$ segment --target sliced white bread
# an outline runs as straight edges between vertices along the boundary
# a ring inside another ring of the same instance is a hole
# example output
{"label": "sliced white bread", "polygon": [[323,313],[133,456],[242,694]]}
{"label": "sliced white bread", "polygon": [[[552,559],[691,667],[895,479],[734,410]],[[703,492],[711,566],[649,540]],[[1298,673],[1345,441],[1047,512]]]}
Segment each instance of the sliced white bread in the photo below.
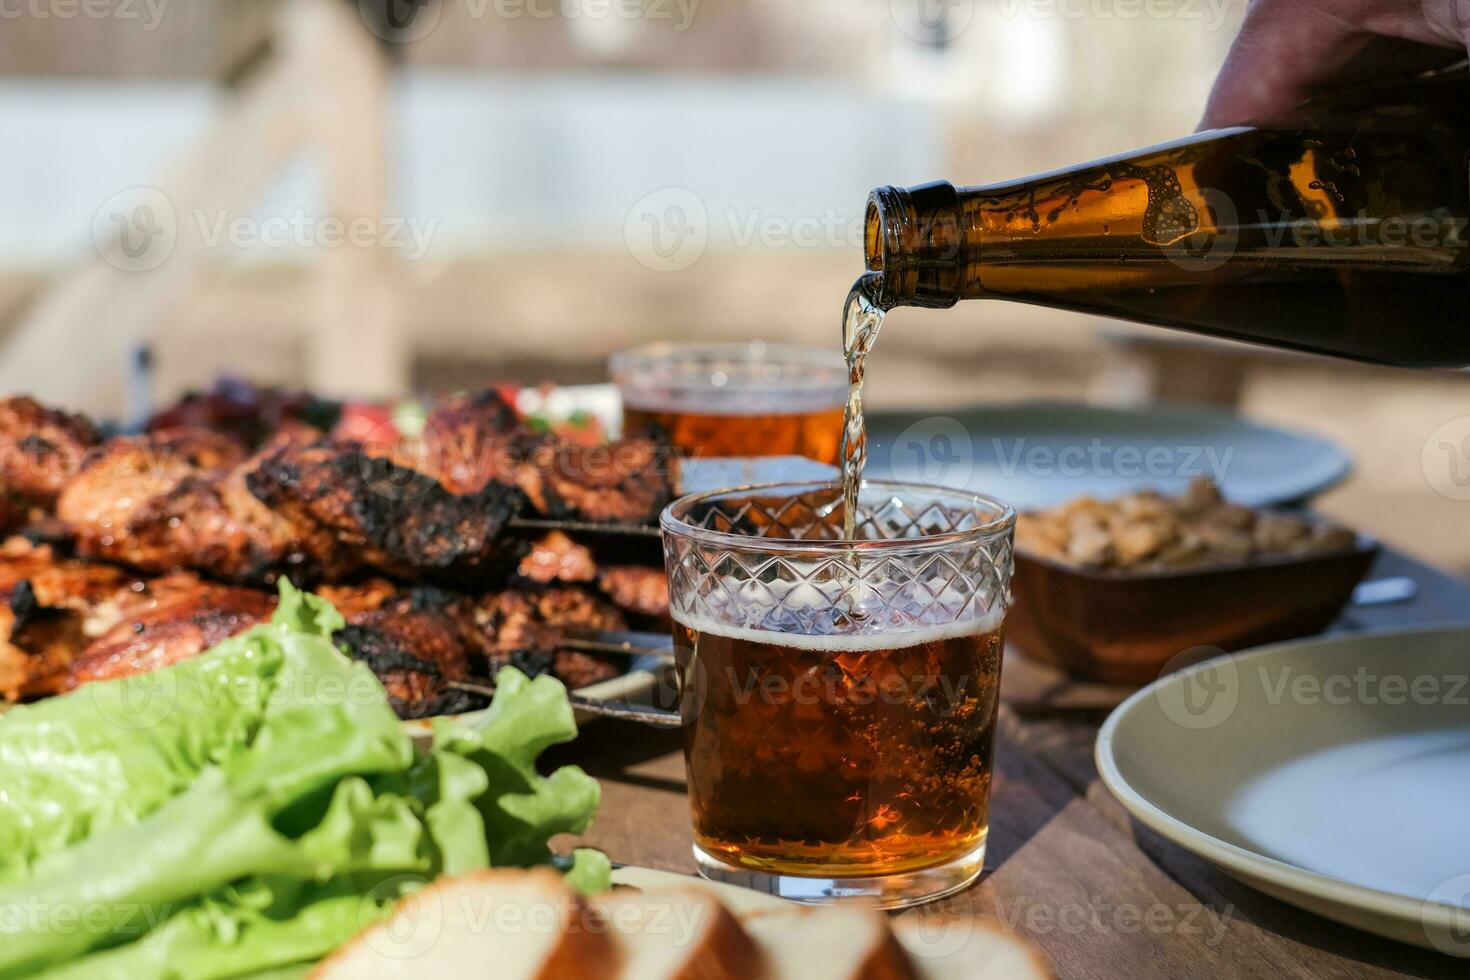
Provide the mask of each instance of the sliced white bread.
{"label": "sliced white bread", "polygon": [[1050,980],[1055,975],[1037,949],[1024,939],[986,922],[972,917],[925,919],[913,916],[905,916],[890,920],[895,934],[924,980],[974,980],[978,978],[994,978],[998,980]]}
{"label": "sliced white bread", "polygon": [[854,907],[833,906],[820,908],[794,907],[749,915],[742,920],[745,928],[764,953],[770,980],[919,980],[920,976],[903,947],[897,941],[885,915],[874,910]]}
{"label": "sliced white bread", "polygon": [[752,914],[791,907],[790,903],[783,899],[751,889],[690,876],[673,872],[633,866],[614,868],[612,876],[614,885],[648,893],[689,888],[716,897],[724,907],[733,913],[738,920]]}
{"label": "sliced white bread", "polygon": [[389,918],[372,926],[320,963],[311,975],[314,980],[384,980],[448,976],[494,978],[498,980],[599,980],[617,975],[619,954],[616,944],[588,910],[584,901],[551,869],[521,870],[487,870],[441,881],[402,901]]}
{"label": "sliced white bread", "polygon": [[765,975],[762,954],[735,917],[709,890],[694,886],[648,892],[620,891],[592,901],[592,907],[621,948],[621,978],[628,980],[756,980]]}
{"label": "sliced white bread", "polygon": [[[1040,953],[1025,939],[972,916],[937,917],[931,910],[922,912],[885,919],[908,955],[918,976],[924,980],[1050,980],[1054,974]],[[717,897],[743,924],[768,914],[828,914],[829,909],[802,909],[777,898],[746,889],[646,868],[626,867],[614,871],[615,882],[651,893],[688,887]],[[778,956],[783,948],[781,927],[775,921],[757,930],[761,937],[769,937]],[[820,929],[831,928],[825,920]],[[831,923],[841,930],[842,925],[835,921]]]}
{"label": "sliced white bread", "polygon": [[441,881],[399,904],[390,918],[371,927],[317,966],[313,980],[378,980],[447,976],[509,980],[972,980],[1051,980],[1051,970],[1027,941],[974,918],[889,917],[877,911],[852,907],[800,907],[768,899],[733,914],[723,901],[729,891],[670,875],[642,882],[649,890],[626,889],[585,902],[551,869],[486,871]]}

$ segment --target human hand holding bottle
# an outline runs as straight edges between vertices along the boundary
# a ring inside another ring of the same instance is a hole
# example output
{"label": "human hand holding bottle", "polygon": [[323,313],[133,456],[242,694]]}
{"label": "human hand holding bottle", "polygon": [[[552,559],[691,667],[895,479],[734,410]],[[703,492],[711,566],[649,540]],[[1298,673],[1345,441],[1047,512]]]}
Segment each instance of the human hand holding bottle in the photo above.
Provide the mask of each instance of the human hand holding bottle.
{"label": "human hand holding bottle", "polygon": [[1449,64],[1465,57],[1470,45],[1470,0],[1254,0],[1212,91],[1201,126],[1207,128],[1265,121],[1319,93],[1365,81]]}

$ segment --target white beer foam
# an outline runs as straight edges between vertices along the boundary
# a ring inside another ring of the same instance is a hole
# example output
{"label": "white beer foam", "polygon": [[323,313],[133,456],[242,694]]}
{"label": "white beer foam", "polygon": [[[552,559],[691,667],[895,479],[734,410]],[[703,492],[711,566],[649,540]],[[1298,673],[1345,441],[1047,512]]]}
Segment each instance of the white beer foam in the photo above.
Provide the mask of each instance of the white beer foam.
{"label": "white beer foam", "polygon": [[873,633],[849,634],[801,634],[737,626],[705,617],[677,611],[671,614],[674,620],[689,629],[741,641],[784,646],[806,651],[826,653],[861,653],[913,646],[926,643],[975,635],[998,630],[1002,625],[1004,617],[1002,611],[992,611],[982,616],[964,621],[929,625],[890,624]]}

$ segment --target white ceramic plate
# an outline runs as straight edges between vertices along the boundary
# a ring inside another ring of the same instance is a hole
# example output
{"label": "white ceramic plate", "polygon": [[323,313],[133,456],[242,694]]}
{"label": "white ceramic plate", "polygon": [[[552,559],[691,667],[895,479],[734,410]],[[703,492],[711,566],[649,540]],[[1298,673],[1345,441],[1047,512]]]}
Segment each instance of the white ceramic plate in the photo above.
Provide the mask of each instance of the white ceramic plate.
{"label": "white ceramic plate", "polygon": [[1356,928],[1459,956],[1470,956],[1470,627],[1389,631],[1285,643],[1216,658],[1163,678],[1135,694],[1115,710],[1099,732],[1095,758],[1103,781],[1139,822],[1246,883],[1291,904]]}
{"label": "white ceramic plate", "polygon": [[1341,449],[1319,437],[1251,422],[1232,413],[1196,407],[1166,406],[1126,409],[1060,402],[1034,402],[1009,405],[975,406],[948,411],[869,411],[869,476],[966,487],[1003,498],[1019,510],[1043,509],[1085,494],[1107,498],[1145,487],[1178,494],[1197,476],[1213,478],[1229,499],[1250,506],[1278,506],[1308,499],[1342,480],[1351,469],[1350,459]]}

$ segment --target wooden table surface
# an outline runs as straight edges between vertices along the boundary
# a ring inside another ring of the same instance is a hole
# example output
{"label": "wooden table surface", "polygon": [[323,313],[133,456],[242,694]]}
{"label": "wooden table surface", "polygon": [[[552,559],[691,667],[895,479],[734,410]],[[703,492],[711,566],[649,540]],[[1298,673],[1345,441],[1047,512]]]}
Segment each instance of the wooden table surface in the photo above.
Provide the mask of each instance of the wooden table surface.
{"label": "wooden table surface", "polygon": [[[1470,963],[1354,931],[1256,892],[1133,822],[1099,780],[1093,762],[1093,742],[1108,708],[1128,691],[1072,684],[1044,667],[1008,650],[1004,671],[986,870],[977,884],[954,898],[900,914],[943,919],[960,914],[976,914],[1031,939],[1062,978],[1301,977],[1470,977]],[[600,815],[583,841],[603,849],[616,861],[693,874],[692,838],[678,734],[608,720],[588,727],[576,742],[550,753],[553,763],[577,762],[601,781],[604,796]],[[1418,582],[1419,595],[1408,603],[1351,609],[1333,629],[1470,621],[1470,584],[1395,553],[1385,552],[1371,577],[1406,575]]]}

